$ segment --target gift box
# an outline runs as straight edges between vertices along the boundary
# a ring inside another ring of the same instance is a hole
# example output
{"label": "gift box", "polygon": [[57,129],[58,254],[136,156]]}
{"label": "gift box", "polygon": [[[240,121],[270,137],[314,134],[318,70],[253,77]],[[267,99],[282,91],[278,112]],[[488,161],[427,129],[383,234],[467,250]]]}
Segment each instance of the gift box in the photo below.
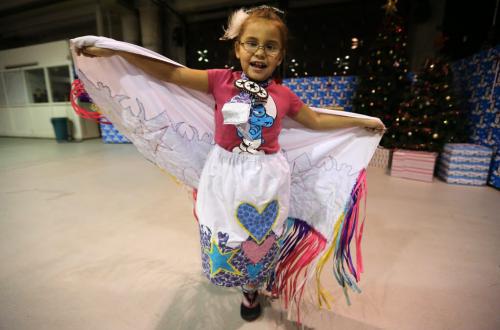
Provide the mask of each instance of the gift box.
{"label": "gift box", "polygon": [[323,107],[332,104],[343,106],[346,111],[352,111],[352,102],[357,83],[357,78],[354,76],[334,76],[332,77],[315,77],[293,78],[284,79],[283,84],[287,86],[305,103],[311,106],[318,107]]}
{"label": "gift box", "polygon": [[433,180],[434,169],[436,160],[438,154],[434,152],[400,150],[394,150],[392,157],[391,176],[392,176],[427,182],[432,182]]}
{"label": "gift box", "polygon": [[499,150],[496,154],[492,163],[489,181],[488,183],[492,186],[498,188],[500,188],[500,152]]}
{"label": "gift box", "polygon": [[390,157],[391,151],[390,149],[384,148],[379,146],[376,150],[369,164],[370,167],[374,167],[387,169],[389,166]]}
{"label": "gift box", "polygon": [[[469,109],[470,113],[469,118],[469,132],[470,130],[469,142],[476,144],[482,145],[496,151],[500,148],[500,133],[499,129],[500,117],[500,72],[500,46],[498,45],[491,49],[483,51],[468,58],[459,61],[454,64],[455,78],[460,91],[466,101],[466,105]],[[488,183],[494,186],[498,181],[495,168],[490,168]],[[475,178],[474,184],[479,184],[483,185],[485,179],[483,174],[480,179]],[[473,178],[469,177],[465,178],[460,178],[461,183],[469,184]]]}
{"label": "gift box", "polygon": [[104,143],[116,144],[131,143],[125,136],[121,135],[117,129],[111,124],[104,124],[100,124],[102,139]]}
{"label": "gift box", "polygon": [[469,185],[485,185],[487,182],[492,155],[492,149],[484,146],[473,144],[458,143],[456,144],[446,144],[441,155],[438,167],[438,176],[446,182],[451,183]]}

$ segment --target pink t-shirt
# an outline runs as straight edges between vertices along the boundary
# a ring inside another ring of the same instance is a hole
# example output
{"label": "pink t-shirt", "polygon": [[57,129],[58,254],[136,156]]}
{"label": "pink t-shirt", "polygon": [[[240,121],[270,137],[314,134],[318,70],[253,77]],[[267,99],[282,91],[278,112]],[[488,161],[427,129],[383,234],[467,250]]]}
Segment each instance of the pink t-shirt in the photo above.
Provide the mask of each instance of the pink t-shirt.
{"label": "pink t-shirt", "polygon": [[[234,85],[234,81],[241,77],[241,72],[233,71],[229,69],[213,69],[208,71],[209,92],[214,96],[216,104],[215,107],[215,143],[227,150],[231,151],[242,143],[242,138],[238,135],[237,130],[235,125],[227,124],[223,124],[223,116],[221,110],[225,103],[240,92]],[[264,151],[266,154],[277,153],[280,149],[278,139],[281,128],[281,124],[282,118],[286,115],[293,117],[297,114],[303,105],[303,102],[290,89],[285,86],[279,85],[272,81],[266,89],[269,95],[265,108],[268,121],[271,125],[262,126],[262,144],[256,149]]]}

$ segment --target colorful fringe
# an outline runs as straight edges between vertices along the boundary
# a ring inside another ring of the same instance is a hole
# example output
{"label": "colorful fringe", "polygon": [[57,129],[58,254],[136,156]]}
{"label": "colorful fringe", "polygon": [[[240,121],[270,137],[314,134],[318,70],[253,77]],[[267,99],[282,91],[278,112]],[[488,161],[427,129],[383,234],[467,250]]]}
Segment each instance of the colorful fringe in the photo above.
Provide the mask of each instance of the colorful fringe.
{"label": "colorful fringe", "polygon": [[[93,120],[102,124],[111,124],[100,112],[97,106],[94,104],[85,90],[83,84],[79,79],[75,79],[72,84],[70,96],[70,101],[73,108],[77,115],[85,119]],[[88,108],[83,106],[79,102],[83,102],[89,104]]]}
{"label": "colorful fringe", "polygon": [[[333,253],[333,272],[336,279],[343,289],[348,305],[351,305],[347,289],[347,285],[355,292],[360,293],[361,291],[355,283],[360,281],[360,276],[363,271],[363,265],[361,247],[362,236],[364,228],[367,190],[366,187],[366,171],[362,170],[359,175],[352,191],[350,201],[336,223],[334,229],[334,238],[332,244],[328,250],[321,258],[316,268],[316,278],[318,294],[318,302],[321,307],[325,303],[330,308],[331,297],[320,284],[320,276],[324,265]],[[353,237],[355,237],[356,245],[356,264],[352,261],[350,244]],[[363,212],[363,217],[360,224],[359,214],[361,201],[364,201]],[[344,262],[352,275],[348,274],[345,268]]]}
{"label": "colorful fringe", "polygon": [[300,324],[300,306],[308,274],[310,264],[326,246],[326,239],[317,231],[312,228],[305,222],[299,219],[289,218],[284,240],[282,241],[279,259],[276,266],[272,286],[272,291],[273,295],[278,295],[284,303],[285,310],[287,309],[293,301],[297,308],[298,321]]}
{"label": "colorful fringe", "polygon": [[[332,298],[328,291],[322,287],[320,278],[323,267],[333,254],[334,267],[333,271],[337,281],[342,286],[348,305],[350,301],[347,291],[348,286],[354,291],[360,293],[361,291],[356,284],[360,279],[360,275],[363,271],[361,248],[361,243],[364,226],[364,215],[361,222],[359,216],[360,204],[363,199],[366,207],[366,171],[362,170],[351,193],[351,197],[343,212],[335,223],[332,243],[324,253],[326,246],[326,240],[322,235],[300,219],[289,218],[286,231],[283,237],[279,258],[276,266],[275,273],[270,282],[268,287],[272,289],[273,295],[279,295],[287,310],[292,302],[296,305],[298,321],[300,324],[300,307],[310,266],[320,253],[324,252],[316,264],[315,274],[318,296],[318,304],[321,308],[325,303],[327,308],[331,308],[330,302]],[[356,241],[356,264],[352,261],[350,243],[354,236]],[[347,273],[345,263],[349,271],[354,277]]]}

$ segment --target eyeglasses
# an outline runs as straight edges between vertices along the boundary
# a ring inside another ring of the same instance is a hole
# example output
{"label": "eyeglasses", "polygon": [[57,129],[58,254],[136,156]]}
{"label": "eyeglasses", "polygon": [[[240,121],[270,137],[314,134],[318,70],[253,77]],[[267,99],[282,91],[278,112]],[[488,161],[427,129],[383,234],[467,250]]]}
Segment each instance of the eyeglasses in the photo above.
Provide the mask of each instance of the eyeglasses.
{"label": "eyeglasses", "polygon": [[240,42],[240,43],[247,52],[252,53],[256,53],[259,48],[262,48],[266,55],[274,57],[275,56],[277,56],[280,51],[280,49],[278,45],[273,43],[269,43],[264,45],[259,45],[257,42],[253,41],[246,41],[244,42]]}

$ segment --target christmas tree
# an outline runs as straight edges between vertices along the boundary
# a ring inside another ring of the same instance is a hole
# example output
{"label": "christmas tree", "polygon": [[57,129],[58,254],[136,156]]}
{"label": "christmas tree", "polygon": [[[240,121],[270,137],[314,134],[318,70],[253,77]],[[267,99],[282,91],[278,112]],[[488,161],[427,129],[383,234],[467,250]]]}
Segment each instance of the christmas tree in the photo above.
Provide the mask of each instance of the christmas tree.
{"label": "christmas tree", "polygon": [[406,52],[407,38],[403,20],[396,12],[396,0],[389,0],[385,6],[386,14],[380,31],[374,43],[366,57],[362,62],[356,94],[354,101],[354,111],[380,118],[388,129],[381,142],[383,146],[391,148],[396,146],[396,135],[394,129],[395,120],[398,108],[409,85],[409,81],[407,77],[408,63]]}
{"label": "christmas tree", "polygon": [[463,142],[466,138],[465,132],[466,118],[459,105],[460,101],[456,98],[453,88],[453,78],[450,66],[443,58],[427,59],[424,66],[415,77],[411,90],[400,105],[398,110],[393,132],[397,147],[406,149],[432,151],[440,151],[445,143]]}

